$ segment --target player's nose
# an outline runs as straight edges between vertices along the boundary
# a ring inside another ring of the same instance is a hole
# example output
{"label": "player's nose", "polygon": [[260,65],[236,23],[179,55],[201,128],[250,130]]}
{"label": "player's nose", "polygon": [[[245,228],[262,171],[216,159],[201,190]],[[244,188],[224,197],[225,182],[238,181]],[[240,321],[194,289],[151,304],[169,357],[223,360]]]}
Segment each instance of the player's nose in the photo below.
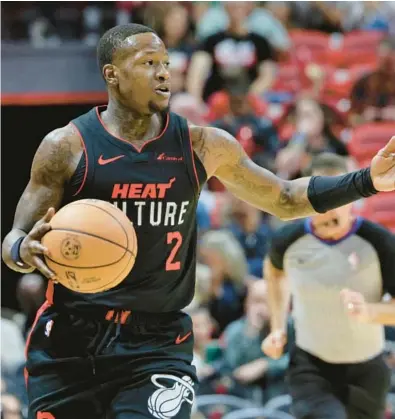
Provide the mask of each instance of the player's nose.
{"label": "player's nose", "polygon": [[170,76],[169,70],[168,69],[165,65],[161,64],[158,68],[156,74],[156,78],[161,82],[163,82],[169,80]]}

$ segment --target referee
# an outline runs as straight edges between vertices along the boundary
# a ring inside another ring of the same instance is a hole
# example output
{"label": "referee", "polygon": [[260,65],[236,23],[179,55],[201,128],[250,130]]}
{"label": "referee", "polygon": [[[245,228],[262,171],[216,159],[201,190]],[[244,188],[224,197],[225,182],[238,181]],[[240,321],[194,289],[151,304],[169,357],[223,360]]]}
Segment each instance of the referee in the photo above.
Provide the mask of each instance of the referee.
{"label": "referee", "polygon": [[[296,345],[291,354],[288,376],[289,389],[292,399],[292,412],[297,419],[383,419],[385,410],[386,396],[390,383],[390,372],[383,359],[384,341],[384,330],[379,321],[384,319],[381,300],[385,292],[395,297],[395,237],[383,227],[352,215],[352,207],[348,205],[307,219],[288,224],[278,230],[273,237],[272,245],[264,265],[265,277],[268,281],[269,305],[271,312],[271,333],[263,342],[262,349],[269,356],[277,358],[281,355],[286,339],[286,322],[291,295],[296,336]],[[337,175],[347,172],[346,164],[342,157],[324,152],[313,159],[310,170],[313,175]],[[351,307],[349,292],[347,288],[361,294],[370,307],[376,307],[375,315],[365,322],[358,321],[346,309]]]}

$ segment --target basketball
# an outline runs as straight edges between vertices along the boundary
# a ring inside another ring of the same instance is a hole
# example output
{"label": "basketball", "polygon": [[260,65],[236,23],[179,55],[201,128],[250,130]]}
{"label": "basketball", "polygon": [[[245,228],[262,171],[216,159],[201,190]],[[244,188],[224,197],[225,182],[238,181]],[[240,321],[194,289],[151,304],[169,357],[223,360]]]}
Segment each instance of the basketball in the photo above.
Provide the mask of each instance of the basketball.
{"label": "basketball", "polygon": [[69,204],[60,209],[54,216],[50,222],[52,229],[42,238],[42,244],[49,249],[49,255],[45,255],[45,260],[49,268],[54,271],[57,276],[56,280],[64,286],[74,291],[82,293],[95,293],[110,289],[118,285],[129,273],[133,267],[137,253],[137,237],[132,223],[124,213],[113,205],[105,201],[90,199],[84,199]]}

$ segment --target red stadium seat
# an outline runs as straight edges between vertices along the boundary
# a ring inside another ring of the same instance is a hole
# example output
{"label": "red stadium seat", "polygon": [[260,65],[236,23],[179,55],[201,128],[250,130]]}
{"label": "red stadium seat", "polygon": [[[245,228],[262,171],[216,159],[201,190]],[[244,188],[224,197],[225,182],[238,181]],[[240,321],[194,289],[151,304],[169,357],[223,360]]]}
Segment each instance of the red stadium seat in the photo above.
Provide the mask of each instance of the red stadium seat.
{"label": "red stadium seat", "polygon": [[272,91],[277,92],[287,92],[294,93],[298,91],[301,87],[300,71],[297,65],[293,63],[289,62],[287,63],[279,63],[278,70],[274,84],[271,88]]}
{"label": "red stadium seat", "polygon": [[348,148],[350,153],[357,161],[359,163],[369,160],[384,146],[395,133],[395,122],[379,122],[375,123],[369,123],[361,125],[355,128],[350,141],[348,144]]}
{"label": "red stadium seat", "polygon": [[290,31],[290,36],[293,46],[297,49],[302,47],[312,51],[321,51],[327,49],[329,45],[329,35],[318,31],[295,30]]}
{"label": "red stadium seat", "polygon": [[355,65],[368,65],[376,67],[377,65],[378,59],[377,55],[375,51],[367,51],[363,53],[359,51],[350,50],[345,50],[327,50],[318,52],[313,55],[312,60],[314,63],[322,65],[327,65],[335,67],[347,68],[351,67]]}
{"label": "red stadium seat", "polygon": [[344,49],[349,51],[353,50],[357,50],[364,53],[377,50],[380,42],[385,36],[384,32],[368,31],[352,31],[354,32],[347,33],[344,38]]}
{"label": "red stadium seat", "polygon": [[356,64],[349,68],[337,68],[330,66],[325,67],[326,76],[326,80],[321,94],[325,97],[335,97],[340,100],[340,99],[349,97],[349,96],[354,85],[358,80],[366,74],[373,72],[375,69],[375,64]]}
{"label": "red stadium seat", "polygon": [[364,217],[370,220],[378,223],[386,227],[392,231],[395,231],[395,191],[390,193],[384,193],[376,195],[365,200],[363,208],[361,210],[360,214]]}

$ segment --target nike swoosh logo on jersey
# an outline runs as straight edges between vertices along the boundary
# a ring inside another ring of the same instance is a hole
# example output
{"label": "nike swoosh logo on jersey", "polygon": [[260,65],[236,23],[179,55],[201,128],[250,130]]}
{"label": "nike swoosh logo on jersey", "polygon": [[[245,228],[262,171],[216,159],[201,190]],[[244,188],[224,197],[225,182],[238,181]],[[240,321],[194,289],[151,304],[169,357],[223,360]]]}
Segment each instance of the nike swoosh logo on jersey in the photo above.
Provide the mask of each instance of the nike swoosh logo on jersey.
{"label": "nike swoosh logo on jersey", "polygon": [[175,342],[177,345],[183,343],[192,333],[191,331],[182,337],[179,335],[177,337],[175,341]]}
{"label": "nike swoosh logo on jersey", "polygon": [[103,158],[103,154],[102,156],[101,154],[98,160],[99,165],[105,165],[111,163],[120,159],[126,156],[122,155],[121,155],[106,159]]}

